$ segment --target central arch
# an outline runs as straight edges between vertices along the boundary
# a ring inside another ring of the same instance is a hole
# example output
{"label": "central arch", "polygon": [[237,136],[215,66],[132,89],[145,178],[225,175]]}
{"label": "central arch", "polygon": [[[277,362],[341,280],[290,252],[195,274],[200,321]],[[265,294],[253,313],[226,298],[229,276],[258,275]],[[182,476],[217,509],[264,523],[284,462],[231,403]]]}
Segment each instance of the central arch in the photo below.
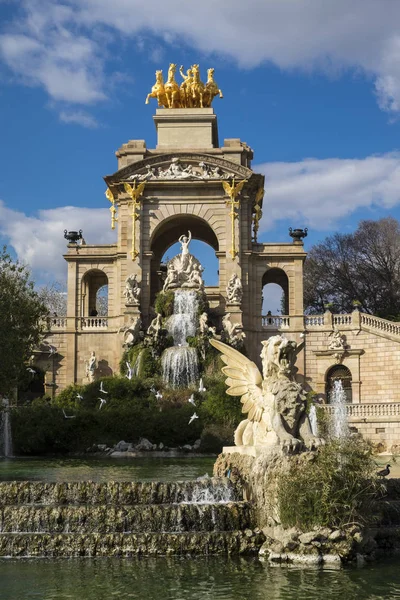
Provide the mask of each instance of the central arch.
{"label": "central arch", "polygon": [[[219,249],[219,242],[216,234],[208,222],[198,216],[185,214],[180,215],[178,214],[166,219],[156,227],[151,237],[150,244],[150,249],[152,253],[150,281],[150,293],[151,303],[153,303],[155,295],[162,288],[161,273],[161,260],[166,251],[177,242],[180,236],[191,230],[192,238],[206,243],[217,253]],[[202,257],[197,257],[200,261]]]}

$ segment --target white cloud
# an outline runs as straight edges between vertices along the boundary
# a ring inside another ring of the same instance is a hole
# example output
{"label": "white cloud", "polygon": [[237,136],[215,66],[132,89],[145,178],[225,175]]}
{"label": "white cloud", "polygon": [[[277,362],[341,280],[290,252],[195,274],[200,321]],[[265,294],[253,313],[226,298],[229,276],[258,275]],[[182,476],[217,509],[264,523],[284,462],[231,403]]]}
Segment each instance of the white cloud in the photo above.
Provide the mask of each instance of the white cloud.
{"label": "white cloud", "polygon": [[400,153],[390,153],[378,156],[370,156],[363,159],[307,159],[293,163],[275,162],[255,166],[254,170],[262,173],[266,176],[264,206],[264,217],[260,225],[261,231],[270,228],[277,220],[290,218],[311,226],[316,230],[328,230],[334,227],[341,218],[348,216],[359,208],[378,206],[388,209],[400,204]]}
{"label": "white cloud", "polygon": [[94,117],[89,114],[79,110],[64,110],[60,112],[59,117],[62,122],[69,123],[74,123],[89,128],[98,128],[98,123]]}
{"label": "white cloud", "polygon": [[89,244],[107,244],[115,242],[115,233],[110,230],[109,213],[107,208],[93,209],[69,206],[37,211],[37,216],[30,216],[7,207],[4,202],[0,201],[0,233],[6,240],[8,245],[12,246],[16,253],[19,260],[29,265],[33,272],[35,279],[39,281],[62,281],[66,279],[66,263],[62,256],[67,250],[66,246],[67,242],[64,238],[64,230],[74,230],[82,228],[85,241]]}
{"label": "white cloud", "polygon": [[0,36],[0,51],[6,64],[20,77],[44,87],[52,98],[81,104],[97,102],[106,96],[103,68],[107,57],[107,41],[121,34],[126,38],[134,38],[139,48],[144,36],[153,35],[153,59],[159,56],[160,48],[159,41],[170,46],[176,56],[183,42],[208,55],[215,53],[234,60],[240,67],[253,68],[268,61],[285,70],[316,70],[338,74],[343,68],[359,71],[373,78],[380,107],[392,113],[400,111],[400,2],[392,0],[250,0],[244,4],[242,0],[208,0],[183,4],[181,0],[112,0],[53,0],[24,0],[25,13]]}

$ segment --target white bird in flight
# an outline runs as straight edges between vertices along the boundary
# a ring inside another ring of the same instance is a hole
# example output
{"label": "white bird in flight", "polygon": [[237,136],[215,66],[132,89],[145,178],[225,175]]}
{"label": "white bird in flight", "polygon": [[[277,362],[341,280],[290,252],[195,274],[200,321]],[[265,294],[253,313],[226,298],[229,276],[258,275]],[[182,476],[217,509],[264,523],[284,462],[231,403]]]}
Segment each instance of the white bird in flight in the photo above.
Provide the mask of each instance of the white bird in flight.
{"label": "white bird in flight", "polygon": [[188,424],[191,424],[194,420],[199,418],[196,412],[190,417]]}
{"label": "white bird in flight", "polygon": [[132,369],[130,364],[127,360],[126,364],[127,370],[126,378],[127,376],[128,380],[131,380],[133,375]]}
{"label": "white bird in flight", "polygon": [[157,391],[155,395],[155,396],[157,399],[158,400],[162,399],[163,397],[163,396],[160,391]]}
{"label": "white bird in flight", "polygon": [[194,395],[193,393],[188,400],[188,402],[192,404],[194,406],[195,406],[195,402]]}
{"label": "white bird in flight", "polygon": [[100,398],[99,396],[98,400],[100,400],[99,411],[106,402],[106,399],[104,398]]}
{"label": "white bird in flight", "polygon": [[83,400],[83,396],[81,394],[77,393],[76,395],[76,399],[81,400]]}
{"label": "white bird in flight", "polygon": [[198,391],[201,393],[206,391],[206,388],[204,387],[202,378],[201,377],[199,383],[199,387]]}
{"label": "white bird in flight", "polygon": [[30,373],[31,373],[32,376],[36,374],[36,370],[30,367],[29,368],[28,366],[26,370]]}
{"label": "white bird in flight", "polygon": [[64,418],[69,419],[75,418],[75,415],[68,415],[66,414],[64,409],[62,409],[64,416]]}
{"label": "white bird in flight", "polygon": [[107,392],[103,387],[103,383],[101,380],[100,385],[100,392],[103,393],[108,394],[108,390]]}
{"label": "white bird in flight", "polygon": [[49,344],[49,351],[48,351],[50,355],[52,355],[56,354],[57,350],[55,347]]}

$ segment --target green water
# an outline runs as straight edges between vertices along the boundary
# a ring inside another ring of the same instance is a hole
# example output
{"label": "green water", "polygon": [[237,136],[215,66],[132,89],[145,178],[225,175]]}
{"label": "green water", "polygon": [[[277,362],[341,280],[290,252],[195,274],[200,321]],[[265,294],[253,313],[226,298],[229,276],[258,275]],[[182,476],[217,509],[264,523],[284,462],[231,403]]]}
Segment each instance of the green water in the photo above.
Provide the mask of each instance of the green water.
{"label": "green water", "polygon": [[152,600],[297,600],[329,599],[352,600],[385,598],[389,599],[400,598],[400,571],[397,561],[379,563],[363,568],[333,570],[270,567],[256,559],[249,560],[210,557],[206,558],[167,558],[117,559],[21,560],[0,560],[0,600],[65,600],[69,599],[92,600],[129,599]]}
{"label": "green water", "polygon": [[151,457],[137,458],[99,458],[95,457],[63,458],[28,458],[0,459],[0,481],[22,480],[54,482],[89,481],[101,482],[110,481],[178,481],[195,479],[206,474],[212,476],[214,457],[183,457],[176,458],[155,458]]}

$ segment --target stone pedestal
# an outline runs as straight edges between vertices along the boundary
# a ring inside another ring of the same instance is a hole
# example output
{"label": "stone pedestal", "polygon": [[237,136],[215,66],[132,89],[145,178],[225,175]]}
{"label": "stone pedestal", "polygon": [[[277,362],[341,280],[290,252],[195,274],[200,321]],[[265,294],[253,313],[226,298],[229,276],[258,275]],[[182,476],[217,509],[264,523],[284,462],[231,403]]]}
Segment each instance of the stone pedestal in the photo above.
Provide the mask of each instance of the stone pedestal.
{"label": "stone pedestal", "polygon": [[229,313],[232,324],[238,324],[242,327],[243,326],[242,315],[242,311],[240,305],[236,303],[235,304],[227,302],[226,307],[226,313]]}
{"label": "stone pedestal", "polygon": [[200,149],[205,150],[214,148],[218,148],[218,139],[217,118],[212,108],[190,108],[188,109],[157,109],[154,117],[157,133],[157,144],[156,149],[167,151],[171,149],[179,150],[186,149]]}

